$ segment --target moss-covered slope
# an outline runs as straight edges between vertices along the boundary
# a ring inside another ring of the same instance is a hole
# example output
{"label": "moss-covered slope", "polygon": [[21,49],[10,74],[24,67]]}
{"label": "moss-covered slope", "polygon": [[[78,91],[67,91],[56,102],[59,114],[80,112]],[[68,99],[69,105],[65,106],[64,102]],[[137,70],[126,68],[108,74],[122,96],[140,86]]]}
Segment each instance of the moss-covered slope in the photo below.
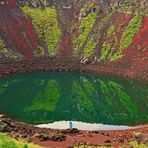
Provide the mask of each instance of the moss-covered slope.
{"label": "moss-covered slope", "polygon": [[[68,57],[72,57],[80,59],[81,63],[94,63],[102,61],[105,62],[110,62],[119,61],[121,65],[128,62],[131,67],[138,65],[146,65],[148,62],[147,58],[148,54],[148,43],[146,39],[148,36],[148,13],[146,7],[148,6],[148,2],[144,0],[140,1],[136,0],[128,1],[130,0],[111,1],[113,0],[104,1],[90,0],[86,1],[52,0],[33,1],[7,0],[7,3],[1,0],[0,9],[0,59],[5,60],[9,59],[14,60],[33,59],[37,57],[60,57],[64,59]],[[140,59],[144,59],[144,63],[139,64]]]}

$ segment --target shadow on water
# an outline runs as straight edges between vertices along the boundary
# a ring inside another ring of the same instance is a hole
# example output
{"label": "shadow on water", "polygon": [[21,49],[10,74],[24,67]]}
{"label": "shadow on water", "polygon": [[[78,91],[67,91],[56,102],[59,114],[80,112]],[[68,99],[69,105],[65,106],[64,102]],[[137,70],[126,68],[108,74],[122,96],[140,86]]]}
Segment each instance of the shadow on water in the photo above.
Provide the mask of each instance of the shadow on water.
{"label": "shadow on water", "polygon": [[0,80],[0,113],[3,113],[19,121],[34,124],[40,124],[51,123],[57,121],[80,121],[90,123],[99,123],[115,125],[134,125],[143,124],[148,122],[148,86],[146,85],[131,81],[128,81],[120,79],[112,78],[90,74],[86,74],[71,72],[48,72],[44,73],[33,73],[21,74],[13,76]]}

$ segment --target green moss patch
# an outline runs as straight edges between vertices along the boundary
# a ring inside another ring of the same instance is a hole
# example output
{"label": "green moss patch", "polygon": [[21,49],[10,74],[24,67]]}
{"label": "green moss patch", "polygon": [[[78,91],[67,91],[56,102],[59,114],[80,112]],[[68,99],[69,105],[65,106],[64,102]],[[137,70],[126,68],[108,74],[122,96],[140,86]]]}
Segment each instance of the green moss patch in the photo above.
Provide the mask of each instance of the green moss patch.
{"label": "green moss patch", "polygon": [[83,55],[85,58],[88,57],[92,54],[96,47],[97,43],[96,44],[95,39],[93,35],[89,40],[83,51]]}
{"label": "green moss patch", "polygon": [[5,46],[5,45],[4,41],[0,38],[0,52],[6,57],[8,57],[9,52],[8,54],[8,50]]}
{"label": "green moss patch", "polygon": [[107,34],[108,36],[112,36],[115,31],[116,31],[116,27],[113,25],[108,29]]}
{"label": "green moss patch", "polygon": [[[97,14],[96,12],[94,13],[89,13],[86,17],[82,17],[80,21],[80,25],[79,29],[80,35],[79,34],[78,38],[74,39],[73,43],[74,53],[75,54],[77,53],[87,39],[89,33],[92,29],[95,22],[96,20]],[[92,42],[92,38],[91,40],[88,42]]]}
{"label": "green moss patch", "polygon": [[[143,17],[141,15],[137,15],[135,16],[131,19],[131,20],[128,25],[123,32],[120,42],[118,47],[112,47],[112,43],[108,41],[105,41],[102,47],[101,56],[101,60],[105,60],[114,61],[122,58],[123,57],[122,50],[126,49],[131,45],[133,41],[133,37],[138,33],[142,24]],[[107,33],[107,38],[111,38],[116,32],[117,29],[116,28],[113,24],[108,30]]]}
{"label": "green moss patch", "polygon": [[121,52],[118,52],[114,54],[112,52],[109,57],[110,61],[114,61],[120,59],[124,56]]}
{"label": "green moss patch", "polygon": [[114,61],[122,58],[123,56],[124,55],[120,52],[122,51],[118,51],[114,53],[113,51],[116,49],[112,48],[110,43],[105,42],[103,45],[103,48],[101,54],[101,60],[105,60],[108,59],[110,61]]}
{"label": "green moss patch", "polygon": [[41,147],[30,143],[25,143],[25,142],[21,140],[19,141],[15,139],[10,138],[7,134],[0,133],[0,148],[39,148]]}
{"label": "green moss patch", "polygon": [[128,46],[132,44],[133,40],[133,38],[140,29],[141,25],[142,25],[143,17],[140,15],[136,15],[136,17],[135,15],[131,21],[130,21],[128,25],[125,29],[125,30],[122,35],[122,37],[120,43],[120,50],[122,50],[128,48]]}
{"label": "green moss patch", "polygon": [[47,7],[44,9],[43,10],[39,8],[35,8],[33,9],[29,7],[25,6],[23,7],[22,8],[23,12],[28,16],[30,16],[32,20],[34,27],[36,30],[40,38],[43,42],[42,48],[40,47],[42,56],[44,54],[43,49],[45,50],[45,45],[47,49],[48,47],[48,51],[51,56],[56,55],[57,51],[57,47],[59,42],[60,42],[61,32],[61,30],[59,29],[56,10],[54,7]]}
{"label": "green moss patch", "polygon": [[107,58],[108,54],[111,49],[111,45],[110,44],[105,42],[103,45],[103,48],[101,52],[101,60],[105,60]]}

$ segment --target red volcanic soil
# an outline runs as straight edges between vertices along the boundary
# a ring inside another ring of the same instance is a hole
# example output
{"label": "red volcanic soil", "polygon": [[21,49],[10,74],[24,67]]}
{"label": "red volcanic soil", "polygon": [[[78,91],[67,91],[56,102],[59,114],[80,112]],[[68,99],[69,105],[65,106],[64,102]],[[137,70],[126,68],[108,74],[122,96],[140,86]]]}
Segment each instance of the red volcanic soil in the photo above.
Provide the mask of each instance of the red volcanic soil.
{"label": "red volcanic soil", "polygon": [[112,48],[114,48],[114,51],[113,49],[112,53],[116,53],[118,51],[115,49],[119,48],[120,42],[123,32],[132,18],[133,17],[129,14],[121,12],[116,12],[113,16],[111,20],[111,24],[115,26],[116,30],[113,35],[107,37],[106,40],[107,41],[109,42]]}
{"label": "red volcanic soil", "polygon": [[[114,147],[119,145],[118,142],[115,142],[115,138],[114,140],[111,136],[109,139],[109,136],[104,136],[109,134],[105,134],[102,130],[102,132],[96,131],[96,133],[94,132],[84,131],[80,131],[82,132],[78,134],[70,135],[68,134],[66,137],[65,141],[56,141],[56,142],[51,140],[43,141],[41,141],[37,138],[32,138],[33,142],[36,143],[41,146],[46,147],[54,148],[58,147],[61,148],[65,148],[69,146],[72,146],[80,144],[90,144],[95,146],[100,145],[106,145],[108,140],[109,142],[109,144],[113,146],[114,146]],[[121,132],[120,132],[121,134],[123,133]]]}
{"label": "red volcanic soil", "polygon": [[148,55],[148,19],[146,16],[143,20],[143,22],[142,26],[140,30],[135,37],[134,36],[133,42],[129,47],[128,49],[124,50],[124,54],[129,57],[133,57],[134,56],[140,54],[141,51],[146,51],[146,55],[144,56]]}
{"label": "red volcanic soil", "polygon": [[39,39],[37,34],[33,26],[32,22],[30,18],[26,18],[26,31],[28,38],[29,42],[30,40],[30,45],[33,50],[36,50],[38,47],[39,43]]}
{"label": "red volcanic soil", "polygon": [[140,127],[128,130],[105,131],[100,131],[102,130],[96,131],[82,131],[75,129],[60,130],[50,129],[40,128],[19,122],[17,122],[11,119],[4,116],[0,116],[0,119],[3,126],[0,126],[0,131],[5,133],[9,133],[9,135],[16,139],[21,138],[25,138],[25,139],[37,144],[41,146],[53,148],[59,147],[60,148],[64,148],[76,145],[83,144],[89,144],[95,146],[104,145],[112,146],[118,148],[120,144],[126,146],[124,147],[129,147],[128,142],[140,140],[138,141],[144,143],[146,142],[146,138],[148,134],[148,127],[147,125],[142,127],[143,126]]}
{"label": "red volcanic soil", "polygon": [[78,10],[73,6],[72,7],[68,9],[64,8],[62,8],[62,12],[63,12],[65,18],[61,17],[61,19],[59,16],[59,23],[61,26],[62,35],[60,44],[58,48],[58,54],[59,56],[72,57],[73,53],[73,43],[72,43],[74,32],[70,30],[72,30],[72,26],[74,26],[74,24],[78,22],[78,18],[75,17],[76,14],[78,14]]}
{"label": "red volcanic soil", "polygon": [[70,33],[68,36],[68,33],[64,33],[66,34],[62,34],[64,35],[62,36],[60,45],[58,51],[59,56],[71,57],[73,53],[72,50],[73,52],[72,45],[72,39]]}
{"label": "red volcanic soil", "polygon": [[133,73],[135,75],[141,75],[142,78],[143,76],[143,74],[148,72],[148,19],[146,16],[143,20],[143,22],[142,26],[140,30],[137,34],[133,39],[133,43],[127,48],[129,49],[124,50],[124,52],[125,58],[121,59],[121,61],[126,63],[127,61],[130,66],[130,69],[127,71],[131,74]]}
{"label": "red volcanic soil", "polygon": [[143,24],[139,32],[135,37],[133,41],[134,43],[132,47],[132,48],[136,48],[137,46],[137,49],[139,45],[141,48],[141,49],[145,50],[143,49],[147,50],[148,48],[148,17],[145,17],[143,20]]}
{"label": "red volcanic soil", "polygon": [[15,8],[17,5],[18,0],[6,0],[5,7],[9,9],[10,8]]}
{"label": "red volcanic soil", "polygon": [[[126,13],[120,12],[119,12],[115,14],[114,23],[114,25],[120,24],[121,26],[124,25],[128,25],[129,22],[132,17],[131,15]],[[117,20],[117,18],[118,18],[118,19]]]}
{"label": "red volcanic soil", "polygon": [[65,141],[56,141],[56,142],[51,140],[43,141],[41,141],[37,138],[32,138],[32,141],[37,144],[44,147],[56,148],[57,147],[61,148],[72,147],[78,145],[83,145],[100,146],[108,146],[112,147],[117,148],[121,145],[125,147],[130,147],[129,142],[134,141],[136,141],[136,139],[134,135],[134,133],[143,133],[143,136],[146,136],[148,133],[148,129],[147,127],[145,128],[140,128],[135,130],[113,131],[79,131],[79,133],[77,134],[67,134],[66,137]]}
{"label": "red volcanic soil", "polygon": [[[37,50],[39,43],[39,39],[33,27],[33,25],[30,18],[25,17],[22,12],[20,8],[17,5],[17,0],[8,0],[6,4],[0,7],[0,23],[1,21],[0,28],[1,36],[2,36],[6,44],[9,49],[18,51],[19,52],[27,59],[32,59],[33,57],[33,51],[36,50]],[[17,12],[15,15],[11,15],[11,10],[15,10]]]}

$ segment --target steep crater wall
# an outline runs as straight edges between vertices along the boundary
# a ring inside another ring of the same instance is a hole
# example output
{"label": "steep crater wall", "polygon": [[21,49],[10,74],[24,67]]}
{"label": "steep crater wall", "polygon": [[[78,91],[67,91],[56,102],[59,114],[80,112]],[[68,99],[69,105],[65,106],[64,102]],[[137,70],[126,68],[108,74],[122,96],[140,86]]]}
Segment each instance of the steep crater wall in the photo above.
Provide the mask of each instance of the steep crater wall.
{"label": "steep crater wall", "polygon": [[71,1],[57,0],[53,1],[49,0],[39,1],[26,1],[8,0],[6,1],[2,0],[0,4],[0,72],[1,76],[18,72],[46,70],[72,70],[92,72],[121,76],[141,80],[147,82],[148,78],[148,16],[147,9],[148,3],[144,0],[140,1],[136,0],[130,1],[102,1],[93,0],[85,1]]}

